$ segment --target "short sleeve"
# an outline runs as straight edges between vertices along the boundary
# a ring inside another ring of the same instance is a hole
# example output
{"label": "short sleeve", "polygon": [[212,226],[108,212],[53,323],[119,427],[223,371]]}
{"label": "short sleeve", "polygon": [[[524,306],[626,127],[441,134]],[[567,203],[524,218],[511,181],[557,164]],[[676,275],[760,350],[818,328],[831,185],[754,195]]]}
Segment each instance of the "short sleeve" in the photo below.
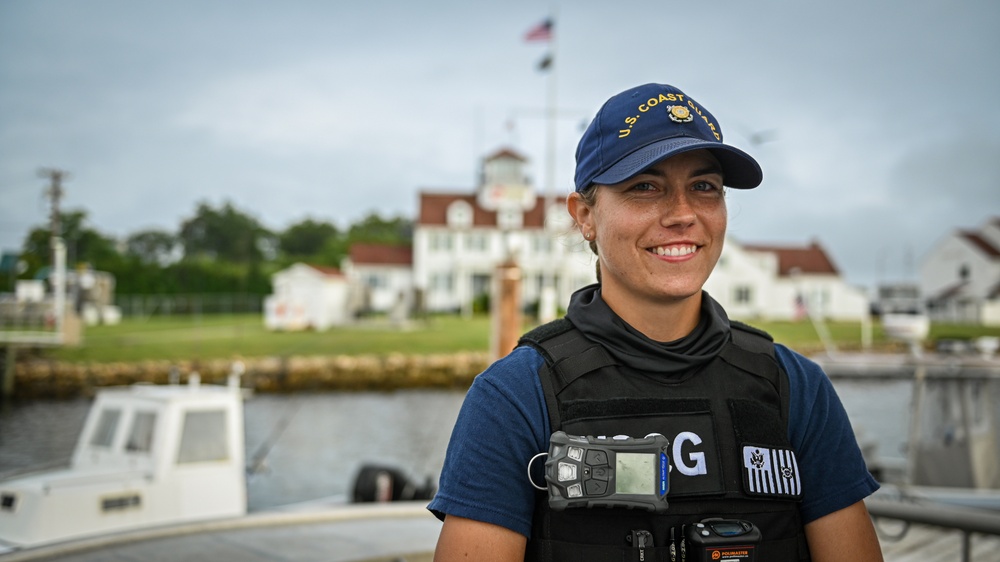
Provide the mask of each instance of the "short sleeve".
{"label": "short sleeve", "polygon": [[499,525],[530,537],[536,490],[528,479],[528,464],[534,456],[547,450],[550,432],[544,398],[537,372],[545,361],[534,349],[522,347],[492,365],[475,379],[463,403],[448,446],[437,493],[428,507],[441,520],[447,514]]}
{"label": "short sleeve", "polygon": [[830,380],[817,364],[781,345],[776,345],[777,358],[789,375],[790,398],[789,417],[789,438],[798,460],[803,489],[803,497],[800,509],[804,524],[859,502],[878,489],[879,485],[869,473],[846,412]]}

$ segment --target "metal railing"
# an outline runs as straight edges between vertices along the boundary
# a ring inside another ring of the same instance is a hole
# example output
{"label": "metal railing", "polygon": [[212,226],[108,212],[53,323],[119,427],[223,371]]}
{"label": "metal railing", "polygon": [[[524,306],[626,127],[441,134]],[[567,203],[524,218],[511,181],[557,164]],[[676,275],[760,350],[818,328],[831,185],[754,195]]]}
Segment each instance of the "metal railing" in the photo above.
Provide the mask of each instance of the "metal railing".
{"label": "metal railing", "polygon": [[[903,521],[908,524],[913,523],[928,525],[950,530],[959,530],[962,534],[962,562],[971,561],[971,536],[976,533],[1000,536],[1000,513],[976,509],[938,504],[914,503],[874,498],[868,498],[865,503],[871,516],[876,519],[883,518]],[[905,530],[896,538],[902,538]]]}
{"label": "metal railing", "polygon": [[123,316],[137,318],[146,318],[153,316],[248,313],[262,313],[263,295],[247,293],[204,293],[202,294],[151,294],[135,295],[123,294],[115,296],[115,305],[118,306]]}

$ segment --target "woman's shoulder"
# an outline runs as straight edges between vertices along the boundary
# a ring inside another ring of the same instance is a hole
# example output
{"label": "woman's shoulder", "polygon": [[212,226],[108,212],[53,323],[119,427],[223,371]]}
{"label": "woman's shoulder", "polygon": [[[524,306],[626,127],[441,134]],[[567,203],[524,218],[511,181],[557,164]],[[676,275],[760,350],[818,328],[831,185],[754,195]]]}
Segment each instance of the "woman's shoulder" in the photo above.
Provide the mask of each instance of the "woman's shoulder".
{"label": "woman's shoulder", "polygon": [[791,374],[792,371],[810,376],[823,375],[822,368],[814,361],[798,352],[791,349],[784,345],[779,343],[774,344],[776,358],[781,366]]}
{"label": "woman's shoulder", "polygon": [[474,380],[473,385],[489,385],[505,395],[522,395],[527,392],[533,394],[540,389],[540,383],[538,379],[538,372],[544,363],[544,359],[538,351],[528,346],[519,346],[503,357],[495,361]]}
{"label": "woman's shoulder", "polygon": [[832,386],[828,377],[819,364],[805,356],[781,344],[775,344],[775,357],[788,376],[790,388],[795,395],[806,396],[813,395],[825,391]]}

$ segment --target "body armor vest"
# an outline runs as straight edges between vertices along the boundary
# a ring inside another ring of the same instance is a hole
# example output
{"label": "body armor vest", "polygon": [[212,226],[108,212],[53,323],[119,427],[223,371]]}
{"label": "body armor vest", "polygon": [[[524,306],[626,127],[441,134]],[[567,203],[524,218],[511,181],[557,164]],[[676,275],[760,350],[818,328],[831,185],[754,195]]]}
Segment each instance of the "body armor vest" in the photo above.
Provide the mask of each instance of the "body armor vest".
{"label": "body armor vest", "polygon": [[[567,320],[563,319],[541,326],[525,335],[519,344],[533,346],[545,357],[545,365],[539,370],[552,431],[562,430],[571,435],[642,437],[657,432],[670,439],[670,488],[666,515],[619,508],[550,510],[544,491],[537,496],[526,560],[578,561],[681,560],[678,541],[683,527],[709,517],[737,518],[753,522],[762,534],[757,561],[789,561],[810,560],[797,504],[802,495],[795,456],[788,441],[788,378],[775,359],[771,337],[750,327],[733,322],[732,338],[715,358],[679,378],[643,373],[619,363],[600,345],[589,340]],[[653,546],[641,549],[629,543],[634,531],[651,532]],[[676,544],[672,559],[670,544]]]}

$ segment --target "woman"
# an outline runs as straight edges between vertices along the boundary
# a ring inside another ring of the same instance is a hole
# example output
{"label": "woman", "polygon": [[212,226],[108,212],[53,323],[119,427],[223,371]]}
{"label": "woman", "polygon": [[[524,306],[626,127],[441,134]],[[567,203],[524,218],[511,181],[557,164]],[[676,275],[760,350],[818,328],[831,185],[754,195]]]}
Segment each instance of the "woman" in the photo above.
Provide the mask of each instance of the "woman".
{"label": "woman", "polygon": [[[820,367],[755,330],[729,321],[724,311],[702,288],[720,256],[728,223],[723,187],[755,188],[762,180],[761,168],[749,155],[722,142],[721,127],[706,109],[671,85],[647,84],[618,94],[606,102],[582,137],[577,150],[576,191],[568,197],[567,209],[598,259],[598,283],[575,292],[565,318],[526,334],[523,344],[477,377],[466,398],[449,445],[439,491],[429,508],[444,521],[434,560],[669,560],[689,527],[711,516],[749,521],[760,531],[761,542],[753,547],[758,560],[882,560],[877,538],[862,500],[878,488],[866,468],[842,405]],[[552,510],[533,484],[542,480],[532,458],[549,450],[549,437],[557,429],[573,435],[665,435],[671,442],[669,509],[664,515],[617,508]]]}

